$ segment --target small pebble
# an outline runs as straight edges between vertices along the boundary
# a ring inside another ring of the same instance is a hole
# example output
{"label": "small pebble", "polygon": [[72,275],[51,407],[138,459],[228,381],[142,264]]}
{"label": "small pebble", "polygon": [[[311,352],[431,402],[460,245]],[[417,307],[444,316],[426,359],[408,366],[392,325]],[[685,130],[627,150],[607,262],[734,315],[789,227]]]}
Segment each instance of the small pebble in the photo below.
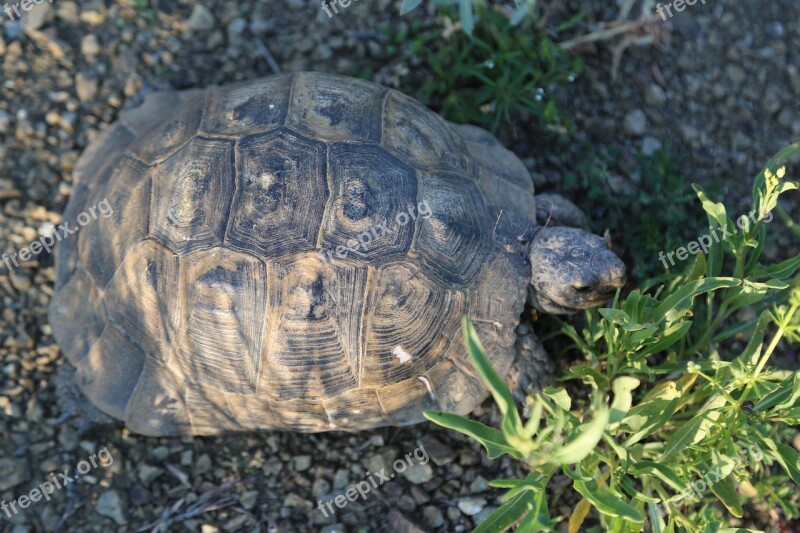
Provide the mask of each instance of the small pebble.
{"label": "small pebble", "polygon": [[624,121],[624,129],[629,135],[640,136],[646,132],[647,124],[647,119],[644,112],[638,108],[626,114]]}

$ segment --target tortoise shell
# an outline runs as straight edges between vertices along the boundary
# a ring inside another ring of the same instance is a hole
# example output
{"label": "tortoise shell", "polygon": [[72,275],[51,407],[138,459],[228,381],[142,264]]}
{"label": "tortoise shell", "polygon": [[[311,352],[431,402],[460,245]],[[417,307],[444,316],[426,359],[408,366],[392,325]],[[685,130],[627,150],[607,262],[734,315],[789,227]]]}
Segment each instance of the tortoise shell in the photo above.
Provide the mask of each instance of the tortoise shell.
{"label": "tortoise shell", "polygon": [[532,181],[523,164],[484,129],[450,124],[412,98],[371,82],[321,73],[295,73],[200,91],[153,93],[91,143],[76,165],[74,189],[64,216],[67,222],[105,202],[108,210],[58,246],[56,292],[49,312],[54,335],[76,372],[79,388],[97,408],[125,422],[132,431],[148,435],[211,434],[238,430],[279,429],[309,432],[419,423],[425,408],[467,413],[486,397],[462,343],[461,316],[472,317],[495,367],[504,374],[514,361],[514,331],[523,310],[530,273],[518,237],[536,226]]}

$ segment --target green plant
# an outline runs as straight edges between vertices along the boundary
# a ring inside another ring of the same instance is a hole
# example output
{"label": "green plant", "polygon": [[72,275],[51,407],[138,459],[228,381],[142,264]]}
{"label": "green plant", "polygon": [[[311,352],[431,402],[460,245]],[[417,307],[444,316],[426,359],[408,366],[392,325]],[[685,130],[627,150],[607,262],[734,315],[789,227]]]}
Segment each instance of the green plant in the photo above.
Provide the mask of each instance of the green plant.
{"label": "green plant", "polygon": [[[707,256],[700,253],[685,273],[668,273],[663,280],[648,282],[622,299],[618,293],[610,307],[587,311],[585,325],[579,330],[564,322],[560,329],[584,358],[559,378],[589,392],[571,398],[563,387],[548,388],[529,398],[527,420],[520,417],[505,384],[492,369],[470,323],[464,319],[465,343],[475,366],[503,415],[500,430],[456,415],[431,411],[425,416],[439,424],[471,436],[483,445],[490,459],[506,454],[525,463],[531,472],[525,479],[496,480],[489,485],[507,489],[502,506],[475,529],[480,532],[503,531],[517,522],[519,532],[548,531],[560,518],[550,516],[544,489],[557,473],[569,477],[580,499],[568,519],[569,531],[588,530],[673,532],[678,531],[751,531],[729,528],[729,516],[743,517],[743,493],[782,510],[788,518],[800,516],[800,454],[784,440],[800,422],[800,371],[779,370],[767,364],[781,342],[800,343],[800,277],[800,254],[778,264],[762,265],[759,258],[768,234],[764,219],[775,209],[780,195],[799,186],[785,179],[784,162],[800,151],[800,143],[781,151],[756,178],[753,189],[753,204],[758,220],[740,219],[738,233],[712,246]],[[711,201],[701,187],[694,188],[711,224],[731,229],[734,223],[723,204]],[[593,508],[598,523],[590,528],[583,525]],[[754,318],[742,318],[744,308],[756,311]],[[736,335],[748,338],[744,346],[737,347]]]}
{"label": "green plant", "polygon": [[433,40],[433,35],[422,31],[423,24],[421,20],[415,19],[406,24],[400,25],[398,29],[387,23],[382,23],[379,28],[384,38],[384,46],[388,54],[395,54],[405,46],[411,43],[411,48],[418,51],[425,49],[428,41]]}
{"label": "green plant", "polygon": [[410,40],[411,53],[427,61],[431,74],[417,93],[418,98],[428,105],[440,109],[447,118],[456,122],[477,124],[496,131],[502,122],[513,123],[514,119],[525,113],[529,114],[544,126],[563,124],[564,119],[551,96],[555,87],[569,83],[580,71],[583,63],[573,60],[542,32],[538,31],[529,22],[515,28],[502,12],[486,9],[477,21],[472,34],[456,33],[443,40],[440,31],[412,32],[414,38]]}

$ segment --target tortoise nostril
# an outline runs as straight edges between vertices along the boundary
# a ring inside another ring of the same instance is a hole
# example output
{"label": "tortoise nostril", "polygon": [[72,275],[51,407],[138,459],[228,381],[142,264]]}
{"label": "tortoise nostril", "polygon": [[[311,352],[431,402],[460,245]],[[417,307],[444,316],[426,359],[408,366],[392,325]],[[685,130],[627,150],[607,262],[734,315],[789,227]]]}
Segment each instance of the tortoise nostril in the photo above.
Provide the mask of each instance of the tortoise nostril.
{"label": "tortoise nostril", "polygon": [[624,269],[616,269],[616,268],[611,271],[611,274],[609,284],[615,287],[624,287],[626,283],[627,279],[626,273]]}

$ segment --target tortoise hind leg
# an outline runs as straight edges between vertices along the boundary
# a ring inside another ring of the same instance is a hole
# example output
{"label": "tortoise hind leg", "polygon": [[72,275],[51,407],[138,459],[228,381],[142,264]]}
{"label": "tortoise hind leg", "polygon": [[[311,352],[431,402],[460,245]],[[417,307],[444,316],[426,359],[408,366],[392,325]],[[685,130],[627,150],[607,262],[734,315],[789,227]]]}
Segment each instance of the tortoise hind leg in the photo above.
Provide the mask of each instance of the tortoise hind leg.
{"label": "tortoise hind leg", "polygon": [[178,107],[190,99],[202,94],[202,90],[193,89],[184,91],[161,91],[145,92],[136,98],[140,101],[139,105],[135,105],[120,112],[120,121],[130,130],[139,135],[143,134],[163,123],[165,119],[173,115]]}
{"label": "tortoise hind leg", "polygon": [[80,437],[98,427],[116,424],[118,421],[96,408],[82,392],[78,386],[76,378],[76,370],[69,362],[64,362],[58,370],[56,386],[56,394],[61,414],[55,422],[57,426],[69,422],[76,430]]}

